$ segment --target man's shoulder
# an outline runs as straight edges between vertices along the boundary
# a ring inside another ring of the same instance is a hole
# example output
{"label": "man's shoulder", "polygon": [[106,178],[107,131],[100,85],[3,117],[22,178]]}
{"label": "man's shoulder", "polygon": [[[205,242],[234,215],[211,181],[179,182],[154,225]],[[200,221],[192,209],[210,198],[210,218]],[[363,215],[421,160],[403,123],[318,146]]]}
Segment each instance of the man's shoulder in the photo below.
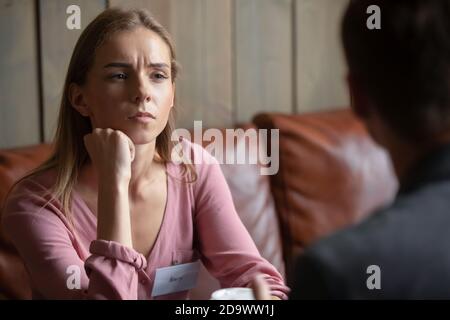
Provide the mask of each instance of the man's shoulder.
{"label": "man's shoulder", "polygon": [[[450,255],[447,251],[446,245],[450,240],[450,235],[447,230],[450,223],[450,216],[446,208],[450,207],[450,189],[448,185],[442,184],[419,189],[411,193],[398,196],[392,205],[373,214],[363,222],[340,231],[318,241],[306,250],[303,256],[299,259],[296,272],[296,277],[305,270],[324,283],[328,295],[342,298],[375,297],[379,294],[384,293],[379,297],[399,297],[399,288],[413,288],[414,281],[420,281],[423,296],[429,293],[441,292],[440,296],[447,296],[447,292],[439,284],[443,279],[450,281]],[[383,274],[385,288],[383,292],[375,290],[368,290],[367,281],[371,274],[378,271]],[[421,279],[424,268],[429,268],[434,275],[429,278]],[[441,280],[437,281],[432,277],[439,274]],[[412,297],[414,292],[408,292]]]}
{"label": "man's shoulder", "polygon": [[[429,232],[439,230],[439,226],[450,224],[450,216],[447,211],[450,206],[450,182],[442,183],[422,188],[407,194],[399,194],[392,204],[373,213],[369,217],[357,224],[341,230],[319,241],[310,248],[313,250],[326,255],[331,248],[333,252],[343,250],[347,252],[350,248],[357,254],[361,252],[366,252],[370,249],[372,255],[377,252],[376,248],[385,249],[383,245],[386,242],[391,248],[403,244],[401,240],[405,240],[409,244],[413,244],[415,239]],[[381,250],[381,253],[389,253],[389,250]]]}

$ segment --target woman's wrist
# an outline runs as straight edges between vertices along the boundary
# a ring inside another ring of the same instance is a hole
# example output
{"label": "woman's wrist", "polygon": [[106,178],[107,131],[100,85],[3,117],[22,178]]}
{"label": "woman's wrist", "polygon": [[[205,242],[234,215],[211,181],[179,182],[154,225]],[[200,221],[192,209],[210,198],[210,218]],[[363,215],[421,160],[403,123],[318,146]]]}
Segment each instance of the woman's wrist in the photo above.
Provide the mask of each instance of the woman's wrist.
{"label": "woman's wrist", "polygon": [[129,183],[131,179],[131,177],[126,175],[114,173],[113,174],[105,172],[106,173],[101,173],[99,176],[98,182],[99,186],[109,187],[113,189],[114,189],[115,186],[118,192],[125,188],[128,190]]}
{"label": "woman's wrist", "polygon": [[98,214],[97,237],[99,239],[114,241],[121,243],[132,248],[131,226],[128,191],[128,183],[126,180],[116,181],[114,176],[112,179],[99,181],[98,198]]}

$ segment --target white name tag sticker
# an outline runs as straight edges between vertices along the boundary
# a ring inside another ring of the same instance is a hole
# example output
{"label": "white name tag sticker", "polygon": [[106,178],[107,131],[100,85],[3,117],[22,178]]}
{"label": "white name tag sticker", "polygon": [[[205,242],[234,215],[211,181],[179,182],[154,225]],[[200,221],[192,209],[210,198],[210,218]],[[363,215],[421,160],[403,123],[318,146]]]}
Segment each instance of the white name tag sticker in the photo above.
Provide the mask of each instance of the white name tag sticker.
{"label": "white name tag sticker", "polygon": [[192,289],[197,285],[197,281],[200,268],[200,260],[190,263],[176,265],[157,269],[156,272],[155,279],[152,292],[152,297],[188,290]]}

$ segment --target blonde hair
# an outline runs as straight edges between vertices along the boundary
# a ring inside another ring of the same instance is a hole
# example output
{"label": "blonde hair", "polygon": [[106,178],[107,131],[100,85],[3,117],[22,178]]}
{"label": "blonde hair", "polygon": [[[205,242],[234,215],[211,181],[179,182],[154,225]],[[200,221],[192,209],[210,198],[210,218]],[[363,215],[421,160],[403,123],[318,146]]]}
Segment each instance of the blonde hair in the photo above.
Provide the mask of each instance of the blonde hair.
{"label": "blonde hair", "polygon": [[[52,155],[41,165],[16,182],[10,190],[21,181],[51,169],[56,169],[56,180],[50,191],[52,198],[60,200],[66,216],[71,222],[70,208],[72,192],[77,182],[78,175],[82,167],[90,159],[82,138],[93,130],[89,118],[83,116],[73,108],[69,99],[69,90],[70,84],[75,83],[82,86],[85,82],[88,72],[92,66],[97,48],[116,32],[121,31],[131,30],[139,26],[145,27],[159,35],[169,48],[171,56],[171,78],[173,83],[176,79],[178,68],[175,55],[174,46],[167,31],[145,9],[127,10],[111,8],[104,11],[93,20],[82,33],[75,46],[69,65],[63,89],[57,128],[53,143],[54,147]],[[170,161],[172,151],[176,143],[171,140],[171,135],[174,128],[174,108],[172,108],[167,125],[156,139],[156,151],[160,158],[158,160],[164,163]],[[182,174],[186,182],[193,182],[198,178],[194,167],[185,160],[182,164]]]}

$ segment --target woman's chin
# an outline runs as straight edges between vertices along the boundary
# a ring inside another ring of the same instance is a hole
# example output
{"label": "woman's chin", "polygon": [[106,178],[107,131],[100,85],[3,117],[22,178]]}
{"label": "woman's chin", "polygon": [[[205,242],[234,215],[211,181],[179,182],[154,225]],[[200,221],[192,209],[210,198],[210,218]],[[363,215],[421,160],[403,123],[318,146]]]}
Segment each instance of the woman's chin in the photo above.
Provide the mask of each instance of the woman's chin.
{"label": "woman's chin", "polygon": [[154,142],[159,134],[161,130],[157,129],[159,128],[151,127],[126,127],[121,129],[133,142],[136,145],[142,145]]}
{"label": "woman's chin", "polygon": [[135,145],[143,145],[147,144],[152,143],[156,140],[157,135],[155,134],[144,134],[140,133],[142,134],[130,134],[128,135],[129,137]]}

